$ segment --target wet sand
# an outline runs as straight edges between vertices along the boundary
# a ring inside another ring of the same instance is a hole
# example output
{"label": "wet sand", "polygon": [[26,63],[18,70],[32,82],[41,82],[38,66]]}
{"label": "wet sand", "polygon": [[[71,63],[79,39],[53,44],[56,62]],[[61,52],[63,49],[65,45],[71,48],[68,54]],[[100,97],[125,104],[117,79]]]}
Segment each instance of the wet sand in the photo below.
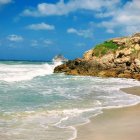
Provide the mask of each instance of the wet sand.
{"label": "wet sand", "polygon": [[[77,128],[78,132],[76,140],[140,140],[140,104],[137,105],[123,108],[115,109],[104,110],[104,113],[99,115],[94,118],[91,119],[91,122],[85,125],[79,126]],[[123,91],[128,93],[129,94],[139,95],[140,97],[140,87],[132,87],[134,88],[130,88],[120,89]]]}

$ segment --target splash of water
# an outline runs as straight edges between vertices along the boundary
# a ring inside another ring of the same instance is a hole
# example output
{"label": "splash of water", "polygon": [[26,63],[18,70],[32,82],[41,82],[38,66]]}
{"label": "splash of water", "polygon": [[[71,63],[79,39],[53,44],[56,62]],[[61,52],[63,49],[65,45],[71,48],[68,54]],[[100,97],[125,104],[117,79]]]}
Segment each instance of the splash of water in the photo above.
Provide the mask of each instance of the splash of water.
{"label": "splash of water", "polygon": [[59,65],[63,63],[60,61],[58,62],[54,62],[50,64],[49,63],[41,64],[33,65],[35,64],[18,64],[10,65],[4,64],[0,64],[0,81],[12,82],[16,82],[21,81],[31,80],[36,77],[41,76],[43,76],[53,74],[54,68]]}

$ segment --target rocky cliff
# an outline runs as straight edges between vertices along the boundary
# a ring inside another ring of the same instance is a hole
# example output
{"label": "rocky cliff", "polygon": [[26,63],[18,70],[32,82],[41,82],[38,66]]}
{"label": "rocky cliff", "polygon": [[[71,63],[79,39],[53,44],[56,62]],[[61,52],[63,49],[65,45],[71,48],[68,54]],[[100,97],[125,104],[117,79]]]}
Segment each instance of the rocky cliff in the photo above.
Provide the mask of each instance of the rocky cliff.
{"label": "rocky cliff", "polygon": [[132,78],[140,80],[140,33],[137,33],[130,37],[124,37],[111,39],[104,42],[103,43],[96,46],[92,49],[84,53],[83,58],[78,58],[74,60],[70,60],[67,62],[61,65],[56,67],[54,70],[55,73],[59,73],[64,72],[65,74],[78,75],[89,75],[93,76],[110,77],[130,78]]}

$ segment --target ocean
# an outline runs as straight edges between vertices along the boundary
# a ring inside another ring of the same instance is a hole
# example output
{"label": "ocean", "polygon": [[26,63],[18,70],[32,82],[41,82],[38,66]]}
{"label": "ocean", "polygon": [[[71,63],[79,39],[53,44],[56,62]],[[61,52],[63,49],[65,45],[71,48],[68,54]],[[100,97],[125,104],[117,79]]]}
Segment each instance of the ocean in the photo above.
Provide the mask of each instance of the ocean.
{"label": "ocean", "polygon": [[90,117],[94,117],[103,113],[103,109],[117,108],[129,106],[134,105],[140,103],[140,98],[139,96],[127,94],[119,90],[120,88],[136,86],[140,86],[140,82],[132,79],[104,78],[85,76],[73,76],[61,74],[54,74],[53,71],[55,66],[61,64],[61,62],[38,62],[6,61],[1,61],[0,64],[0,140],[71,140],[75,139],[77,135],[77,131],[75,126],[79,125],[83,125],[90,122]]}

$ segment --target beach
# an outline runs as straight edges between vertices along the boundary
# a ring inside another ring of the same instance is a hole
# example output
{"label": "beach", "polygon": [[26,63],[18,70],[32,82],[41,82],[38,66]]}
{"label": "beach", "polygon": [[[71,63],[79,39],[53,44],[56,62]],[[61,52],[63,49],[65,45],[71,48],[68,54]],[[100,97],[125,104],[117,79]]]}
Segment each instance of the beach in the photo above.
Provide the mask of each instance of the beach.
{"label": "beach", "polygon": [[[134,109],[128,109],[128,112],[124,107],[120,112],[117,108],[115,112],[113,108],[115,108],[127,106],[131,106],[140,102],[140,96],[131,95],[119,90],[120,89],[129,87],[140,86],[140,82],[136,80],[132,79],[116,78],[107,78],[84,76],[73,76],[61,74],[53,74],[53,70],[57,63],[49,62],[22,62],[24,61],[17,62],[11,61],[5,62],[1,61],[0,66],[0,133],[0,138],[4,140],[20,140],[18,139],[26,140],[30,139],[35,140],[67,140],[74,139],[76,135],[78,129],[78,138],[81,139],[88,140],[88,136],[92,140],[94,135],[99,140],[99,136],[103,136],[106,134],[110,134],[108,130],[116,130],[116,127],[120,127],[118,122],[127,122],[123,125],[133,125],[129,128],[139,131],[140,129],[134,129],[134,124],[138,124],[137,128],[140,126],[137,122],[139,118],[139,113],[133,113]],[[133,117],[136,122],[135,123],[130,121],[125,117],[122,121],[123,116],[131,116],[135,114]],[[88,123],[91,118],[92,118],[92,123]],[[112,126],[116,123],[115,129]],[[137,87],[134,92],[137,92]],[[138,132],[134,131],[137,135]],[[140,109],[136,109],[137,112]],[[76,126],[79,126],[77,130]],[[124,129],[127,127],[121,127]],[[117,133],[111,133],[112,135]],[[131,124],[126,124],[128,122]],[[131,129],[130,132],[133,132]]]}
{"label": "beach", "polygon": [[[75,140],[140,140],[140,104],[129,107],[127,107],[116,109],[112,109],[104,110],[102,114],[95,117],[91,119],[90,123],[83,125],[77,127],[77,139]],[[139,95],[140,97],[140,87],[131,87],[133,88],[128,88],[120,89],[123,91],[129,94]]]}

